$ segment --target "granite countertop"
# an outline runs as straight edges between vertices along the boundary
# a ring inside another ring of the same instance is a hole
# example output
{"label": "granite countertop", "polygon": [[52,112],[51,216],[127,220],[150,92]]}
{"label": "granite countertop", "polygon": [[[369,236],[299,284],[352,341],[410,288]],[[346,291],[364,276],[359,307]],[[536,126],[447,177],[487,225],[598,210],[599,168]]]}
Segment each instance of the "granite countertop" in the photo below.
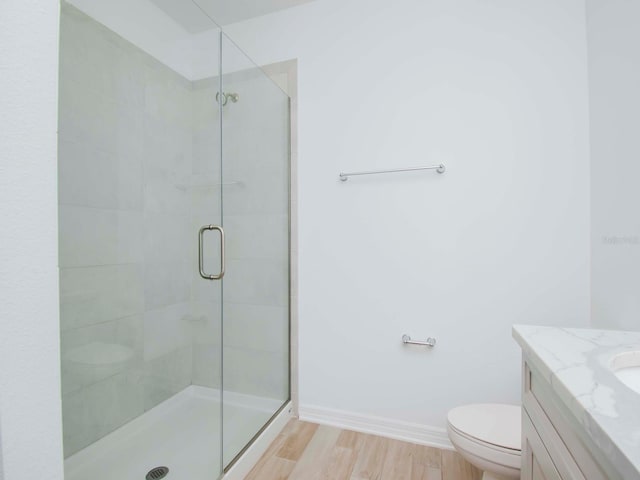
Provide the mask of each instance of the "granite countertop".
{"label": "granite countertop", "polygon": [[605,454],[623,479],[640,479],[640,395],[619,381],[610,368],[612,357],[619,353],[640,350],[640,332],[632,332],[517,325],[513,329],[513,335],[534,367],[545,377],[551,387],[575,418],[593,444]]}

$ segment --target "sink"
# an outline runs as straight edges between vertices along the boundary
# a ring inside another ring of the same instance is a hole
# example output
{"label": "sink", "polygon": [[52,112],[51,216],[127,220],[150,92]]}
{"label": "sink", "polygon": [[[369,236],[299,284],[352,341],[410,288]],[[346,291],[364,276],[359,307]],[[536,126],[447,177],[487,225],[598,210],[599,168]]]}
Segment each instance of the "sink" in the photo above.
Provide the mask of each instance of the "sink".
{"label": "sink", "polygon": [[619,380],[631,389],[640,394],[640,350],[620,353],[613,357],[611,363],[611,369]]}

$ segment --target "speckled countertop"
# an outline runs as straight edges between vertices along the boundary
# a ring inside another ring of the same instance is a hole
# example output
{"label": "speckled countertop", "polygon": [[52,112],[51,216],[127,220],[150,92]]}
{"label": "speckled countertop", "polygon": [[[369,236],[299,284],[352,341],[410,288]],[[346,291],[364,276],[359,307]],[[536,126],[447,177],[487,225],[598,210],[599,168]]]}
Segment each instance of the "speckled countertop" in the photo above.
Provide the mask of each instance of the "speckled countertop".
{"label": "speckled countertop", "polygon": [[545,377],[551,387],[575,418],[593,444],[605,454],[622,478],[640,480],[640,395],[629,388],[618,379],[610,368],[612,358],[618,353],[640,350],[640,332],[631,332],[516,325],[513,329],[513,335],[534,367]]}

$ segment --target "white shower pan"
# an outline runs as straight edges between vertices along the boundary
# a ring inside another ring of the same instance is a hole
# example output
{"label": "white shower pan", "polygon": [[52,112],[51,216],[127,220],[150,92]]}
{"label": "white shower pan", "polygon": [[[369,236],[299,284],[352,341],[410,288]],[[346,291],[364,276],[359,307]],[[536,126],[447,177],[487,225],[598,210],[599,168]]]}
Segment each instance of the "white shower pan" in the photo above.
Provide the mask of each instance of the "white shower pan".
{"label": "white shower pan", "polygon": [[[220,474],[220,399],[218,390],[196,386],[190,386],[184,390],[91,445],[66,459],[65,464],[65,480],[144,480],[149,471],[161,466],[170,468],[166,479],[215,480]],[[255,424],[265,424],[281,405],[281,401],[225,392],[225,424],[234,426],[224,430],[225,440],[224,457],[227,461],[240,452],[255,433]]]}

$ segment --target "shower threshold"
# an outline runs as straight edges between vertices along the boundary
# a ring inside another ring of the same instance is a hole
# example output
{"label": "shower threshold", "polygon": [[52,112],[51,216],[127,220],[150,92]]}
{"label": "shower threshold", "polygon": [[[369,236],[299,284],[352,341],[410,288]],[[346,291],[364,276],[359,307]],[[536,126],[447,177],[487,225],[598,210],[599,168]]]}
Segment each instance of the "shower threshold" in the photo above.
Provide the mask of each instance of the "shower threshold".
{"label": "shower threshold", "polygon": [[[166,480],[176,479],[211,480],[217,478],[221,470],[220,459],[220,390],[199,386],[190,386],[65,460],[65,480],[143,480],[150,471],[161,465],[169,469]],[[224,426],[225,444],[223,455],[226,463],[233,458],[254,436],[257,427],[267,423],[273,414],[281,405],[281,401],[230,392],[225,392]]]}

